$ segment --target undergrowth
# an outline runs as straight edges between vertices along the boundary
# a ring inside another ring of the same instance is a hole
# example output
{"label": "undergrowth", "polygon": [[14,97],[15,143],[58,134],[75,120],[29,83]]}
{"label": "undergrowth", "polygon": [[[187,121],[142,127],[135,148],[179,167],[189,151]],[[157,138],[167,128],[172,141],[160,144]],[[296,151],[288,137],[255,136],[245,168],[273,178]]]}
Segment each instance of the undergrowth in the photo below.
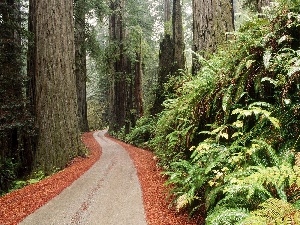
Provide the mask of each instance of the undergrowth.
{"label": "undergrowth", "polygon": [[200,57],[202,67],[197,76],[192,77],[188,74],[179,82],[175,97],[164,102],[165,110],[155,118],[143,118],[126,138],[128,142],[149,147],[157,154],[160,164],[165,170],[177,210],[189,209],[193,214],[204,205],[207,213],[206,224],[218,225],[231,224],[300,224],[300,162],[299,158],[300,146],[300,87],[299,83],[300,67],[300,0],[278,1],[271,8],[267,9],[264,17],[254,17],[243,25],[230,42],[225,44],[208,61]]}
{"label": "undergrowth", "polygon": [[28,176],[29,177],[24,177],[24,179],[16,179],[16,176],[13,182],[11,182],[11,184],[7,192],[0,192],[0,196],[6,194],[15,190],[21,189],[22,188],[28,185],[32,184],[37,183],[42,180],[46,178],[47,177],[44,173],[43,171],[37,171]]}

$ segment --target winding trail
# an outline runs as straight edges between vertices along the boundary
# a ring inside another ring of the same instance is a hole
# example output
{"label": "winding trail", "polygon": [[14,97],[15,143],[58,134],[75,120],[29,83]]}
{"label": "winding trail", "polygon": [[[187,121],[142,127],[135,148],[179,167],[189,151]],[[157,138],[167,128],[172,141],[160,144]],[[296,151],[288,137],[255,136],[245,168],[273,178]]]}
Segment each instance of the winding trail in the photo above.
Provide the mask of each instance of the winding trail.
{"label": "winding trail", "polygon": [[94,132],[94,138],[98,141],[102,148],[102,154],[99,160],[83,175],[58,195],[46,204],[24,219],[20,224],[25,225],[70,225],[74,224],[95,225],[147,225],[145,217],[141,188],[134,165],[125,149],[115,142],[103,136],[106,131]]}

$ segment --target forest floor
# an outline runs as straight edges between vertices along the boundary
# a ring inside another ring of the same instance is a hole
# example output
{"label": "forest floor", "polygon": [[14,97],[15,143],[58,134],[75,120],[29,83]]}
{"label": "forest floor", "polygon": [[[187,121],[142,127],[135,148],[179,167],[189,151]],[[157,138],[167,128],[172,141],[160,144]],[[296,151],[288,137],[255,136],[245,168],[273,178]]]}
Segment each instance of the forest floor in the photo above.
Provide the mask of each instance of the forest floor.
{"label": "forest floor", "polygon": [[[84,143],[90,151],[88,158],[77,158],[65,169],[51,176],[36,184],[26,186],[25,188],[12,192],[0,198],[0,225],[11,225],[20,223],[26,217],[25,222],[29,217],[27,216],[41,207],[42,208],[47,204],[51,206],[53,199],[57,198],[64,192],[69,191],[74,183],[79,182],[85,175],[91,171],[104,155],[101,155],[101,148],[96,140],[93,136],[93,131],[83,135],[82,139]],[[169,204],[167,190],[164,184],[165,178],[161,175],[161,171],[156,164],[155,158],[152,152],[137,148],[114,139],[107,137],[111,140],[106,139],[107,142],[112,141],[116,144],[124,148],[133,162],[139,182],[142,193],[142,202],[144,209],[144,216],[148,225],[188,225],[203,224],[203,218],[191,219],[185,214],[176,212]],[[105,190],[101,189],[103,185],[98,183],[103,181],[104,178],[98,179],[98,182],[81,203],[79,208],[77,208],[77,214],[72,215],[70,223],[61,223],[62,221],[55,222],[50,224],[85,224],[81,222],[83,215],[90,217],[86,212],[94,202],[95,192],[99,192],[105,194]],[[129,225],[134,224],[142,224],[143,217],[139,223],[126,222],[110,223],[115,224]],[[82,190],[88,189],[85,186],[85,181],[80,184]],[[97,209],[108,207],[108,205],[103,204]],[[71,205],[65,201],[65,207],[67,208]],[[136,209],[139,213],[141,215],[141,209]],[[30,222],[30,224],[41,224],[40,222],[35,223]],[[115,202],[119,200],[113,200],[113,195],[111,201]],[[100,195],[100,200],[105,197]],[[134,189],[134,193],[139,192]],[[99,220],[97,224],[101,224]],[[130,208],[129,204],[127,208]]]}

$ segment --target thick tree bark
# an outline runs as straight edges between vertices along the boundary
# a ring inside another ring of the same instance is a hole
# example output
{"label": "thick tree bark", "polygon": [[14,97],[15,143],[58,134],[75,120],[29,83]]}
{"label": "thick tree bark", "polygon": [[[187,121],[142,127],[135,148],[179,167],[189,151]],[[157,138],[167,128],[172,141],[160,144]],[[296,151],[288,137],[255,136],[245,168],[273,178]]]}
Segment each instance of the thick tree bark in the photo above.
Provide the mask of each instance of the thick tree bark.
{"label": "thick tree bark", "polygon": [[[233,4],[232,0],[193,0],[193,51],[196,52],[205,57],[207,57],[216,50],[217,44],[221,43],[226,40],[226,32],[233,31],[234,27],[233,12]],[[194,56],[193,61],[193,74],[197,73],[200,67],[197,56]]]}
{"label": "thick tree bark", "polygon": [[73,9],[73,2],[66,0],[59,1],[53,0],[32,0],[34,11],[33,23],[35,34],[35,66],[35,96],[36,126],[38,130],[38,135],[37,150],[35,158],[35,168],[44,170],[46,173],[50,173],[55,169],[64,167],[72,158],[83,153],[79,143],[79,133],[77,111],[77,105],[76,80],[74,71],[75,63],[74,32]]}
{"label": "thick tree bark", "polygon": [[133,97],[134,103],[133,107],[135,111],[135,114],[132,123],[133,128],[137,119],[143,116],[143,107],[142,88],[142,78],[143,74],[142,57],[142,38],[140,34],[139,47],[139,48],[136,52],[135,69],[133,90],[134,94],[134,99]]}
{"label": "thick tree bark", "polygon": [[171,1],[169,0],[164,0],[164,23],[171,21],[171,11],[172,13],[171,8]]}
{"label": "thick tree bark", "polygon": [[110,123],[110,130],[117,131],[121,129],[125,124],[126,119],[127,97],[127,87],[126,76],[127,60],[125,56],[124,49],[124,36],[123,18],[124,0],[117,0],[110,3],[110,7],[113,12],[110,17],[109,32],[111,43],[111,45],[114,50],[110,54],[113,56],[109,62],[110,66],[111,79],[110,98],[110,116],[111,114]]}
{"label": "thick tree bark", "polygon": [[[165,99],[164,84],[168,82],[170,76],[175,76],[178,74],[178,70],[185,69],[184,43],[184,39],[182,21],[182,13],[181,4],[180,0],[173,0],[172,25],[172,34],[169,34],[167,28],[165,28],[165,34],[163,39],[160,44],[159,61],[159,68],[157,81],[155,98],[154,103],[150,111],[153,116],[163,110],[162,102],[163,103]],[[168,8],[170,4],[170,0],[165,0],[164,5],[166,13],[170,11]],[[165,14],[165,26],[169,26],[170,21],[166,20],[170,17]],[[172,92],[174,90],[168,90]]]}
{"label": "thick tree bark", "polygon": [[87,112],[86,91],[86,81],[87,77],[86,62],[86,45],[85,40],[86,36],[85,29],[85,20],[86,12],[85,8],[86,0],[75,0],[75,58],[75,71],[77,91],[78,114],[79,120],[79,128],[81,132],[85,132],[89,130],[87,118]]}
{"label": "thick tree bark", "polygon": [[164,0],[164,35],[172,35],[172,12],[171,8],[172,4],[172,0]]}
{"label": "thick tree bark", "polygon": [[184,41],[183,29],[182,20],[182,13],[181,0],[173,0],[173,12],[172,16],[173,30],[174,51],[173,55],[174,59],[173,66],[173,74],[177,73],[179,69],[184,69],[185,67],[185,63],[184,48],[185,50]]}
{"label": "thick tree bark", "polygon": [[165,35],[164,39],[162,40],[160,44],[159,61],[159,68],[157,82],[155,93],[155,99],[152,107],[150,111],[151,115],[155,115],[162,111],[163,107],[162,103],[163,103],[165,99],[164,90],[164,84],[169,81],[168,80],[168,76],[172,73],[173,69],[174,55],[173,56],[174,51],[174,47],[173,42],[170,35]]}
{"label": "thick tree bark", "polygon": [[31,113],[36,117],[35,114],[36,113],[35,106],[35,80],[36,62],[35,41],[35,36],[34,34],[36,33],[35,26],[34,21],[35,23],[35,9],[34,0],[30,0],[29,3],[29,10],[28,25],[28,29],[31,34],[33,34],[28,38],[28,42],[27,63],[27,71],[28,81],[26,87],[26,95],[28,96]]}

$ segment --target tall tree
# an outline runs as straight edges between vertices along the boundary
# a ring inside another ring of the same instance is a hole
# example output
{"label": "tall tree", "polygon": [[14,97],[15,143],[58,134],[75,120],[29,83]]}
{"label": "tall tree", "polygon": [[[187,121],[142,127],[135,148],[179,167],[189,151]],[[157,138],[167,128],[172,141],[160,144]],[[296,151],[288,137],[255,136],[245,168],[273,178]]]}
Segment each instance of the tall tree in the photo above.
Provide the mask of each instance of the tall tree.
{"label": "tall tree", "polygon": [[21,14],[19,1],[11,0],[0,0],[0,74],[0,192],[5,191],[9,188],[11,182],[18,177],[30,172],[33,152],[32,133],[32,117],[28,108],[27,98],[23,90],[25,86],[25,80],[27,79],[22,70],[23,64],[21,37],[22,30],[21,23]]}
{"label": "tall tree", "polygon": [[185,67],[185,63],[184,48],[185,50],[184,41],[183,29],[182,18],[182,11],[181,0],[173,0],[173,12],[172,16],[173,32],[174,52],[173,55],[174,59],[173,66],[173,73],[175,73],[180,69],[184,69]]}
{"label": "tall tree", "polygon": [[[142,35],[143,35],[141,27],[138,24],[134,27],[129,27],[132,29],[128,33],[126,42],[127,42],[126,48],[131,52],[131,56],[128,55],[129,59],[128,63],[131,64],[131,70],[130,72],[128,67],[127,72],[128,72],[127,77],[127,81],[129,81],[128,89],[127,94],[128,94],[127,101],[127,120],[128,120],[126,132],[129,132],[131,128],[135,126],[137,119],[143,116],[144,111],[143,106],[143,91],[142,87],[143,67],[143,52]],[[130,53],[127,50],[126,54]]]}
{"label": "tall tree", "polygon": [[[233,31],[234,27],[233,6],[233,0],[213,0],[215,1],[207,0],[200,1],[198,0],[193,0],[193,51],[196,52],[205,57],[207,57],[216,50],[218,44],[223,42],[226,38],[226,32]],[[197,56],[193,56],[193,75],[199,70],[200,66]]]}
{"label": "tall tree", "polygon": [[[171,4],[170,0],[164,0],[164,25],[165,29],[164,36],[160,44],[159,59],[159,68],[157,81],[157,85],[154,103],[151,110],[151,114],[155,115],[163,110],[162,104],[165,99],[164,84],[168,82],[170,76],[176,76],[179,69],[185,69],[184,42],[184,37],[183,33],[181,1],[179,0],[173,0],[172,18],[169,13],[171,12],[170,6]],[[170,23],[171,25],[171,29],[169,29]]]}
{"label": "tall tree", "polygon": [[109,19],[108,42],[103,41],[104,37],[102,35],[101,42],[104,43],[108,43],[106,50],[106,59],[103,64],[107,66],[103,70],[106,74],[107,79],[109,83],[109,95],[108,105],[109,125],[110,131],[118,131],[125,126],[125,132],[129,132],[130,128],[135,125],[136,120],[143,115],[143,106],[142,79],[144,66],[143,65],[143,29],[141,24],[148,26],[148,24],[144,18],[145,16],[145,7],[137,6],[135,0],[129,0],[125,2],[124,0],[111,0],[109,5],[110,9]]}
{"label": "tall tree", "polygon": [[172,17],[171,0],[164,0],[164,34],[171,34],[171,27],[169,27],[173,24],[171,24],[172,20],[171,19]]}
{"label": "tall tree", "polygon": [[144,113],[143,106],[143,101],[142,94],[143,96],[142,85],[143,68],[142,51],[142,34],[139,34],[139,47],[135,52],[136,57],[135,60],[135,65],[134,84],[134,107],[132,107],[136,110],[136,114],[133,123],[139,118],[143,116],[143,111]]}
{"label": "tall tree", "polygon": [[110,130],[115,131],[120,130],[125,124],[126,120],[127,96],[127,87],[126,76],[127,60],[124,49],[124,42],[125,34],[123,13],[124,7],[124,0],[115,0],[110,2],[110,8],[112,11],[109,22],[109,31],[111,51],[108,53],[114,56],[112,58],[111,55],[109,61],[111,78],[110,99]]}
{"label": "tall tree", "polygon": [[58,168],[62,168],[74,157],[82,153],[79,142],[79,133],[77,113],[77,105],[76,80],[74,70],[75,62],[73,2],[66,0],[59,1],[51,0],[30,0],[33,28],[35,41],[34,50],[34,58],[36,67],[34,72],[35,85],[34,94],[35,104],[36,126],[38,130],[38,138],[35,159],[35,168],[44,170],[47,174]]}
{"label": "tall tree", "polygon": [[86,0],[74,0],[75,20],[75,71],[77,91],[78,114],[79,120],[79,127],[80,131],[85,132],[89,130],[87,118],[87,113],[86,90],[87,71],[86,66],[86,34],[85,29],[86,31],[86,20],[85,22],[87,4]]}
{"label": "tall tree", "polygon": [[168,80],[168,75],[172,73],[173,69],[172,66],[174,62],[174,57],[173,53],[174,49],[172,34],[173,31],[172,26],[172,20],[171,0],[164,0],[164,37],[160,43],[159,58],[159,64],[157,82],[155,93],[155,97],[153,105],[150,111],[153,116],[163,110],[162,104],[165,99],[164,94],[164,85]]}

